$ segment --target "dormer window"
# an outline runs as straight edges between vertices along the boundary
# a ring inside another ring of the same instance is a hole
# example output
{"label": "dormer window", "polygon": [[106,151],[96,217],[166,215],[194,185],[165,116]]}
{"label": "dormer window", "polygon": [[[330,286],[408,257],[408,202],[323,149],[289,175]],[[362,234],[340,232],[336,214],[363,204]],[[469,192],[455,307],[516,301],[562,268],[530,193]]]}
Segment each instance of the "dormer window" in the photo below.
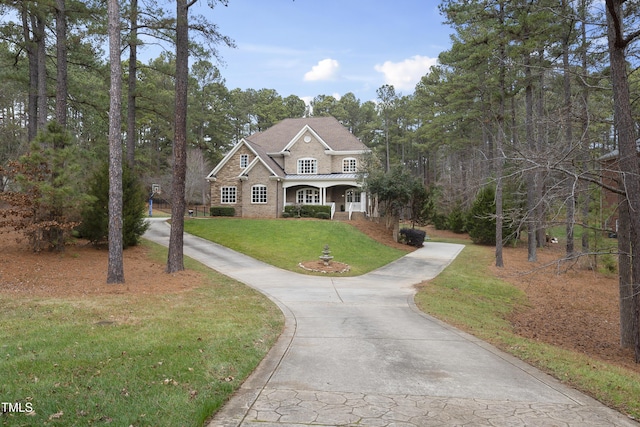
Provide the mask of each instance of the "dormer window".
{"label": "dormer window", "polygon": [[247,154],[241,154],[240,157],[240,167],[243,169],[247,167],[249,163],[249,155]]}
{"label": "dormer window", "polygon": [[354,158],[346,158],[344,159],[343,160],[343,173],[353,173],[357,172],[357,160]]}
{"label": "dormer window", "polygon": [[317,160],[312,158],[304,158],[298,160],[297,167],[297,174],[317,174]]}

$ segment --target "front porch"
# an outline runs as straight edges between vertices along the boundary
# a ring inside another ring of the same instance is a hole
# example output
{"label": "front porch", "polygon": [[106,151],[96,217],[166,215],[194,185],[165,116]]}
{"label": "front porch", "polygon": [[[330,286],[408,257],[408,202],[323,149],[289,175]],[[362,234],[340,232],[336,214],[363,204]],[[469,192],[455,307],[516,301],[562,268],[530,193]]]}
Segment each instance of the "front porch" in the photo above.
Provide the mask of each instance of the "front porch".
{"label": "front porch", "polygon": [[319,183],[312,185],[306,183],[287,186],[283,186],[283,193],[284,206],[293,205],[323,205],[331,207],[331,219],[334,219],[338,213],[341,219],[348,220],[352,219],[353,215],[360,213],[363,215],[366,210],[366,194],[358,185],[347,185],[343,184],[335,185],[318,185]]}

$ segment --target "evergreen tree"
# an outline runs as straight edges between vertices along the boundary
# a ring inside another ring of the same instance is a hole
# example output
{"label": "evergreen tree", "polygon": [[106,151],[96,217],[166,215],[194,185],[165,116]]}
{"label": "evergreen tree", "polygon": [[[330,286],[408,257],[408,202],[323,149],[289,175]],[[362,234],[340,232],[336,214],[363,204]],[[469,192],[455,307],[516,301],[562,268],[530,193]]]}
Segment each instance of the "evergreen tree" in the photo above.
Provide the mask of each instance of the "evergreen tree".
{"label": "evergreen tree", "polygon": [[[88,239],[94,244],[100,244],[106,242],[108,235],[108,224],[109,220],[108,203],[109,191],[108,164],[104,164],[93,176],[89,183],[88,195],[93,199],[82,211],[82,222],[78,229],[81,236]],[[127,164],[123,164],[123,248],[137,245],[141,237],[148,228],[148,224],[145,220],[146,197],[147,195],[137,176]]]}
{"label": "evergreen tree", "polygon": [[[466,224],[466,228],[473,242],[478,244],[489,245],[496,245],[496,191],[492,184],[481,189],[478,194],[468,213]],[[515,234],[515,231],[512,226],[512,222],[506,223],[502,223],[502,236],[506,236],[506,240],[512,239]],[[503,211],[508,211],[507,207],[503,205]]]}
{"label": "evergreen tree", "polygon": [[82,206],[85,195],[81,186],[82,180],[78,149],[70,144],[70,135],[55,122],[50,122],[46,131],[38,134],[29,152],[16,161],[9,162],[8,166],[0,169],[0,175],[5,176],[12,184],[12,190],[0,193],[0,201],[6,201],[9,208],[2,211],[0,227],[9,227],[21,232],[27,237],[33,251],[38,252],[44,249],[63,251],[65,243],[72,229],[79,224],[80,214],[78,207]]}

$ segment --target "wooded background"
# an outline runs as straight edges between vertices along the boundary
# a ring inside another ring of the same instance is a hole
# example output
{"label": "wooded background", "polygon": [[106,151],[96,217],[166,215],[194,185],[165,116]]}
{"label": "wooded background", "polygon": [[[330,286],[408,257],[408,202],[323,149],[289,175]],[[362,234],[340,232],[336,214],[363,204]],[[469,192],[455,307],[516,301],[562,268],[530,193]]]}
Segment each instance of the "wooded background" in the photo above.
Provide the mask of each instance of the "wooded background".
{"label": "wooded background", "polygon": [[[551,233],[566,245],[566,259],[599,251],[605,232],[617,233],[620,258],[621,298],[629,310],[620,316],[636,320],[623,342],[634,341],[639,350],[640,284],[640,257],[633,257],[640,235],[640,185],[637,146],[640,82],[637,71],[640,2],[619,0],[530,1],[483,0],[479,1],[443,0],[439,6],[444,21],[454,30],[451,48],[439,55],[439,64],[421,79],[412,93],[401,94],[388,84],[377,89],[377,100],[360,100],[351,92],[338,97],[319,93],[308,106],[297,95],[283,95],[270,88],[230,89],[216,64],[220,60],[216,46],[234,44],[233,40],[217,31],[214,8],[228,0],[211,1],[213,20],[193,14],[188,15],[188,49],[178,47],[180,22],[173,3],[128,1],[119,3],[120,28],[122,109],[119,139],[125,159],[150,191],[152,184],[160,184],[169,200],[175,176],[175,146],[181,117],[186,115],[186,201],[207,204],[209,188],[204,178],[227,151],[243,137],[265,129],[287,117],[333,115],[374,151],[382,174],[399,168],[422,182],[430,197],[430,220],[452,228],[458,215],[466,216],[483,187],[492,186],[495,195],[496,265],[502,265],[502,244],[516,237],[527,242],[529,261],[536,261],[536,251]],[[113,154],[109,147],[109,115],[114,72],[107,55],[107,7],[105,2],[64,0],[20,1],[0,1],[0,164],[7,170],[8,165],[30,151],[30,144],[54,120],[70,135],[67,139],[42,139],[52,150],[75,149],[74,157],[61,160],[58,168],[72,162],[82,167],[74,173],[75,192]],[[186,105],[177,102],[176,89],[184,86],[175,64],[185,50],[192,60],[186,77]],[[147,43],[169,47],[154,58],[142,63],[137,56]],[[5,173],[0,178],[1,192],[17,184]],[[192,2],[180,1],[177,8],[187,11]],[[418,46],[429,40],[405,40]]]}

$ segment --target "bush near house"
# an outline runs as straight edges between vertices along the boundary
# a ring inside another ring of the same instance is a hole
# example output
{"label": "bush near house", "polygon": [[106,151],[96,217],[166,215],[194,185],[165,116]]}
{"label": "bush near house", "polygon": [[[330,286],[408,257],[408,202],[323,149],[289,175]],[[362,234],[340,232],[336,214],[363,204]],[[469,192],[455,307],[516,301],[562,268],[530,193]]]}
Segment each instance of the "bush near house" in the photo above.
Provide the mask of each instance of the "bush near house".
{"label": "bush near house", "polygon": [[[312,218],[316,218],[326,219],[330,218],[331,214],[331,207],[323,205],[289,205],[285,207],[285,215],[282,217],[293,217]],[[325,218],[325,215],[317,216],[320,214],[324,214],[329,215]]]}
{"label": "bush near house", "polygon": [[210,216],[214,217],[215,216],[226,216],[231,217],[235,216],[235,208],[231,207],[211,207],[210,210]]}

